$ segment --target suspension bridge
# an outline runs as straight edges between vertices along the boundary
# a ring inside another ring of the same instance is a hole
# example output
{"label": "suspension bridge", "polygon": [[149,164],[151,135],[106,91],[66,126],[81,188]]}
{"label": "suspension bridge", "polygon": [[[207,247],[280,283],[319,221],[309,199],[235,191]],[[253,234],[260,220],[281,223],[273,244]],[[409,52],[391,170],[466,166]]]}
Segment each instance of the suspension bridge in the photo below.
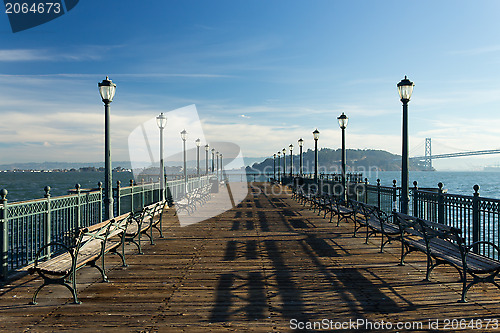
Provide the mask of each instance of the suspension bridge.
{"label": "suspension bridge", "polygon": [[432,163],[432,159],[437,159],[457,157],[472,156],[477,155],[500,154],[500,149],[485,150],[471,151],[467,151],[452,153],[448,153],[432,155],[431,138],[425,138],[425,155],[419,156],[410,157],[411,160],[414,160],[424,162],[426,169],[430,171],[433,170]]}

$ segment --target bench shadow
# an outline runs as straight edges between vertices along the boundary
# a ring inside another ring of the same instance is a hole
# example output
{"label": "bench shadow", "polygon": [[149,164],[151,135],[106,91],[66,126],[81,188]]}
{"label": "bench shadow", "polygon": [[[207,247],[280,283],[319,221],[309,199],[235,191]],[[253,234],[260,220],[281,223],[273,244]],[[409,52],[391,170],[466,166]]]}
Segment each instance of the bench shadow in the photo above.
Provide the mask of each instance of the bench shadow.
{"label": "bench shadow", "polygon": [[266,214],[264,211],[258,211],[258,218],[260,226],[261,231],[265,232],[269,232],[270,230]]}
{"label": "bench shadow", "polygon": [[335,248],[334,248],[329,244],[323,238],[319,238],[314,234],[308,234],[306,237],[305,241],[315,253],[317,256],[322,257],[338,257],[342,256],[339,254]]}
{"label": "bench shadow", "polygon": [[[243,313],[248,320],[257,320],[266,318],[265,311],[267,308],[266,289],[265,282],[261,272],[251,271],[246,274],[228,273],[219,275],[216,291],[216,300],[209,317],[209,322],[226,322],[232,320],[233,316]],[[239,305],[243,299],[245,305]]]}
{"label": "bench shadow", "polygon": [[[224,322],[233,320],[233,316],[244,314],[248,321],[267,318],[266,311],[277,312],[286,319],[306,320],[305,307],[300,287],[295,283],[292,275],[293,269],[287,266],[276,241],[266,240],[262,243],[266,253],[267,258],[271,261],[273,273],[266,278],[258,271],[251,271],[247,273],[240,273],[236,271],[219,275],[216,289],[215,303],[210,311],[209,322]],[[258,246],[257,240],[246,241],[246,259],[256,259]],[[236,253],[237,245],[235,241],[228,241],[225,258],[236,258]],[[267,296],[267,288],[278,288],[276,296]],[[275,302],[271,302],[274,297],[280,297]],[[230,254],[226,255],[229,250]]]}
{"label": "bench shadow", "polygon": [[292,227],[296,229],[307,229],[311,228],[307,225],[303,219],[292,219],[294,220],[290,220],[289,222]]}

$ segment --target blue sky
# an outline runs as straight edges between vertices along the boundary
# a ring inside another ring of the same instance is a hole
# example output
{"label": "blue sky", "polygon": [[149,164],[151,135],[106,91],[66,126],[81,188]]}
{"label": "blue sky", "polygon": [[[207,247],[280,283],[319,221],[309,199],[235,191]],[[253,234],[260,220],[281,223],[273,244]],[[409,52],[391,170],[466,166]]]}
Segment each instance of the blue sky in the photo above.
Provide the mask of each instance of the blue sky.
{"label": "blue sky", "polygon": [[[284,1],[180,1],[82,0],[75,8],[58,19],[25,31],[12,34],[6,13],[0,12],[0,163],[58,161],[103,161],[103,108],[96,85],[107,75],[117,84],[117,92],[112,106],[112,155],[114,160],[128,160],[127,136],[139,125],[160,113],[195,104],[208,141],[230,141],[239,144],[245,157],[269,156],[303,136],[306,148],[313,148],[312,131],[317,127],[321,132],[320,147],[339,148],[340,132],[336,118],[344,111],[349,117],[346,147],[383,149],[396,153],[401,153],[401,105],[395,85],[406,75],[416,84],[410,106],[410,144],[412,155],[422,155],[424,138],[433,138],[433,153],[500,148],[500,2],[496,1]],[[475,168],[479,165],[498,163],[500,156],[437,160],[435,166],[442,169]]]}

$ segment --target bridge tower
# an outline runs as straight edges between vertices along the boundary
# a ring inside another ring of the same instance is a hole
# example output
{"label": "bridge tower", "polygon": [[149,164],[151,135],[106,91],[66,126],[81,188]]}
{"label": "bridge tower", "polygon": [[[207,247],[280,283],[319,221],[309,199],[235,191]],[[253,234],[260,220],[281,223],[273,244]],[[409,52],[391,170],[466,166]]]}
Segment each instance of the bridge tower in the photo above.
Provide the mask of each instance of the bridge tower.
{"label": "bridge tower", "polygon": [[425,164],[427,171],[431,171],[433,170],[432,163],[431,143],[431,138],[426,138],[425,141]]}

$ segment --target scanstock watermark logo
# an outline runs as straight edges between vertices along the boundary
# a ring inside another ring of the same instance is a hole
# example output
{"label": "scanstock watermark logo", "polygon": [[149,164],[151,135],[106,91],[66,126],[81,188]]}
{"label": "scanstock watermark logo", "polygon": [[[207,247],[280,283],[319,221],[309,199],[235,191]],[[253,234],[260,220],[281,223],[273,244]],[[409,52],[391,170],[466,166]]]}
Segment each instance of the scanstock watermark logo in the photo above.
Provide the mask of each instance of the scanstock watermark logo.
{"label": "scanstock watermark logo", "polygon": [[57,18],[63,15],[74,8],[79,2],[79,0],[4,0],[5,8],[5,12],[8,16],[13,34],[14,33],[32,28],[48,22]]}
{"label": "scanstock watermark logo", "polygon": [[[183,181],[184,145],[180,132],[187,131],[186,145],[186,156],[187,172],[196,187],[196,180],[203,179],[205,185],[209,177],[211,182],[217,181],[218,193],[202,205],[197,204],[192,210],[180,210],[181,204],[174,205],[181,226],[187,226],[218,215],[235,207],[244,200],[248,193],[248,186],[246,177],[227,177],[227,181],[219,185],[219,181],[232,170],[237,170],[244,173],[244,160],[239,146],[233,143],[224,141],[208,141],[205,137],[202,125],[195,104],[164,113],[167,119],[163,132],[163,153],[167,179],[167,185],[176,200],[181,200],[185,203],[185,189]],[[157,182],[160,178],[160,130],[155,116],[135,128],[128,137],[128,149],[134,177],[137,183],[149,181]],[[222,164],[217,163],[217,155],[212,161],[212,149],[223,155]],[[199,151],[200,177],[196,177]],[[208,156],[209,176],[205,176]],[[188,195],[193,194],[196,190],[190,186]],[[195,142],[200,139],[199,149]],[[209,148],[208,155],[205,148],[207,144]],[[212,173],[212,164],[216,170]],[[218,173],[219,179],[215,178]]]}

